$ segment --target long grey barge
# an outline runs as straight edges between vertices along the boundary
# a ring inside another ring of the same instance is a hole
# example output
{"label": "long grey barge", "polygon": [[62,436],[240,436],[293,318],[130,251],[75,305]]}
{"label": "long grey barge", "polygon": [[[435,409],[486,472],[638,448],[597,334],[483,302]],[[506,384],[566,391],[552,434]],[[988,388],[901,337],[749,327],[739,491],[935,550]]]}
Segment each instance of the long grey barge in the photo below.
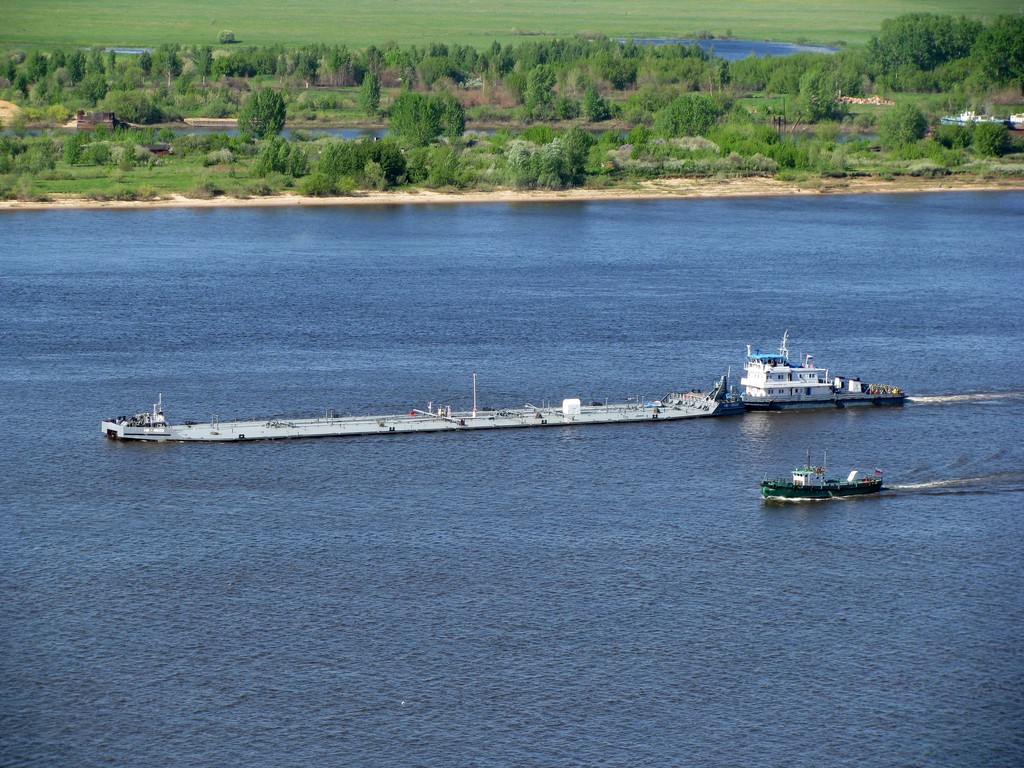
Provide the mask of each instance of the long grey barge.
{"label": "long grey barge", "polygon": [[452,411],[450,407],[434,407],[397,414],[357,416],[339,416],[328,410],[323,416],[313,418],[222,421],[216,418],[206,423],[170,424],[164,416],[161,396],[151,411],[103,420],[100,429],[110,439],[158,442],[221,442],[461,431],[668,421],[739,414],[745,410],[742,401],[728,393],[728,377],[724,375],[710,392],[672,393],[659,400],[607,404],[584,404],[577,398],[564,399],[560,406],[535,406],[527,404],[519,409]]}

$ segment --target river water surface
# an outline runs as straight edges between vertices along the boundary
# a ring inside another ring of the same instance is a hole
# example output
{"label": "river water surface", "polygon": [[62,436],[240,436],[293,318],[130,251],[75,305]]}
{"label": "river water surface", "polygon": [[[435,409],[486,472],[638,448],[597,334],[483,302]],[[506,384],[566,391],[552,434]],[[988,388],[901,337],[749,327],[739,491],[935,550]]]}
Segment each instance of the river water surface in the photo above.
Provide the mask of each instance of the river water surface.
{"label": "river water surface", "polygon": [[[1024,448],[1024,193],[939,194],[560,204],[3,213],[0,264],[0,388],[4,399],[0,509],[0,762],[3,766],[212,765],[1018,766],[1024,762]],[[666,424],[221,445],[128,445],[103,439],[100,419],[147,408],[161,391],[170,419],[405,411],[431,402],[469,407],[475,370],[481,406],[635,397],[708,386],[730,367],[738,384],[746,343],[772,350],[788,328],[791,348],[838,373],[905,387],[912,399],[902,408],[763,414]],[[888,489],[874,498],[767,506],[757,492],[763,473],[786,473],[810,450],[837,470],[883,468]]]}

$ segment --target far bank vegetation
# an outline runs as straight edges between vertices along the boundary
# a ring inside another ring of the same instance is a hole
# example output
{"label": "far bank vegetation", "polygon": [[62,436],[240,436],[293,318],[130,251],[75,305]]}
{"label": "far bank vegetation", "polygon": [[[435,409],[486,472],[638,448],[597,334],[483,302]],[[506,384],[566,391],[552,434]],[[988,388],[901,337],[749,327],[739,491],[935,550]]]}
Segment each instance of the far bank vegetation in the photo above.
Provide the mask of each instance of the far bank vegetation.
{"label": "far bank vegetation", "polygon": [[[695,44],[650,45],[599,38],[540,39],[479,49],[461,45],[373,46],[360,51],[332,45],[260,48],[239,44],[226,29],[218,46],[169,46],[133,53],[91,49],[0,51],[0,98],[16,106],[0,134],[0,197],[30,199],[66,194],[103,199],[146,199],[174,193],[196,196],[333,195],[416,186],[443,189],[617,187],[656,178],[763,176],[782,178],[969,174],[1024,176],[1024,140],[1003,125],[943,126],[938,117],[970,109],[982,114],[1024,113],[1024,15],[1002,16],[987,25],[964,17],[915,14],[886,21],[868,45],[836,52],[726,61]],[[78,111],[112,113],[127,126],[77,131],[70,122]],[[195,118],[230,120],[223,132],[187,128],[183,121]],[[324,131],[344,126],[363,129],[367,136],[346,138]]]}

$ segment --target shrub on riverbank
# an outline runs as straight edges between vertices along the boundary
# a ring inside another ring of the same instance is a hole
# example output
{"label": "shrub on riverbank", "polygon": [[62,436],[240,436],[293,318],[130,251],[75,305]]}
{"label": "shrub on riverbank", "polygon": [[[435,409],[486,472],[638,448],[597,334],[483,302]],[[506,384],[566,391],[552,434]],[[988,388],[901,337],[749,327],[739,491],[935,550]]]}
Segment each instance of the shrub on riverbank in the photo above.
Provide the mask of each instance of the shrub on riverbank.
{"label": "shrub on riverbank", "polygon": [[[625,137],[613,130],[596,137],[577,127],[558,129],[541,124],[519,131],[505,129],[492,135],[472,134],[423,147],[403,146],[395,138],[346,140],[314,135],[270,138],[255,144],[225,134],[179,135],[162,129],[163,144],[153,142],[158,132],[151,129],[26,136],[0,135],[0,198],[30,199],[42,195],[76,195],[107,199],[143,199],[172,193],[206,199],[222,195],[247,197],[293,192],[314,196],[330,196],[368,190],[422,187],[436,189],[560,189],[633,184],[638,181],[681,177],[728,178],[755,176],[790,178],[793,173],[835,178],[849,175],[928,176],[976,172],[1020,174],[1023,147],[1008,138],[1005,130],[955,129],[886,149],[867,139],[841,142],[833,129],[816,134],[782,134],[768,126],[728,120],[704,137],[663,138],[649,129],[636,129]],[[165,146],[172,148],[169,154],[153,154]]]}

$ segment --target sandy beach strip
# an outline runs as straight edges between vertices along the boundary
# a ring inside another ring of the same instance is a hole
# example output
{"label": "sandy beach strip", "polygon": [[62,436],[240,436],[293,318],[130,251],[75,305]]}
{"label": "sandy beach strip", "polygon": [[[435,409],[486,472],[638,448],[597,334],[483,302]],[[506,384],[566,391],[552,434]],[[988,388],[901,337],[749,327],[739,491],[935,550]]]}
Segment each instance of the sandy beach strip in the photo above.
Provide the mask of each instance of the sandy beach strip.
{"label": "sandy beach strip", "polygon": [[281,195],[245,198],[222,196],[204,199],[173,195],[154,199],[130,201],[88,199],[67,195],[54,195],[50,201],[0,200],[0,210],[129,209],[184,207],[203,208],[298,206],[326,206],[581,202],[801,195],[902,193],[949,191],[971,191],[1024,190],[1024,176],[999,178],[949,177],[938,179],[899,177],[889,180],[876,177],[859,177],[844,179],[820,179],[798,182],[764,178],[712,179],[666,179],[643,182],[634,187],[605,189],[457,191],[413,190],[378,192],[360,192],[338,197],[306,197],[298,195]]}

